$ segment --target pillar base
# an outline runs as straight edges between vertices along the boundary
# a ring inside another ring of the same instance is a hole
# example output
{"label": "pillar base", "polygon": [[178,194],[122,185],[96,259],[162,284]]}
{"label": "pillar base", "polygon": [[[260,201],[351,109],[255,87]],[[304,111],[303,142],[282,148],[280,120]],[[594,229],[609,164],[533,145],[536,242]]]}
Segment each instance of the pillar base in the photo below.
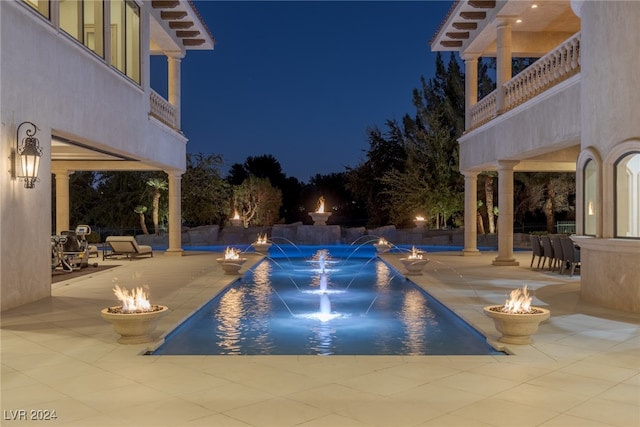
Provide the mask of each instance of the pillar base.
{"label": "pillar base", "polygon": [[182,249],[168,249],[165,251],[165,255],[172,256],[183,256],[184,252],[184,250]]}
{"label": "pillar base", "polygon": [[462,256],[477,256],[481,255],[480,251],[477,249],[463,249],[461,253]]}
{"label": "pillar base", "polygon": [[509,258],[501,259],[497,257],[493,260],[492,264],[496,266],[519,266],[519,262],[514,259],[516,258]]}

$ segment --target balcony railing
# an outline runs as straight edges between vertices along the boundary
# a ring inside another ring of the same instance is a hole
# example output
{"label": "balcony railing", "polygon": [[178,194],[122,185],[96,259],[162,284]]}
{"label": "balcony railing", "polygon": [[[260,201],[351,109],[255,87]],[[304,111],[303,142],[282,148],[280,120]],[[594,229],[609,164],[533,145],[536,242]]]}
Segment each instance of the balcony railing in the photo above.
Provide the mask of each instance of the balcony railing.
{"label": "balcony railing", "polygon": [[162,122],[175,129],[178,129],[177,120],[176,108],[156,92],[151,89],[150,94],[150,107],[149,114],[153,116]]}
{"label": "balcony railing", "polygon": [[[510,110],[576,74],[580,71],[580,33],[576,33],[552,51],[542,57],[506,83],[500,88],[504,93],[503,112]],[[498,88],[484,98],[470,109],[470,130],[480,126],[498,115]]]}

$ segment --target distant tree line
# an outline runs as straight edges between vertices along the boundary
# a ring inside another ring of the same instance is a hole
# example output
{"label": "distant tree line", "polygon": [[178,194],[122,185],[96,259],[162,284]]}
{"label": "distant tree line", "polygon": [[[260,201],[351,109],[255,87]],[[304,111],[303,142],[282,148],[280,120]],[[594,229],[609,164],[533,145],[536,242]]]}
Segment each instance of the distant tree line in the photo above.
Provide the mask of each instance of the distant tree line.
{"label": "distant tree line", "polygon": [[[217,154],[187,153],[186,172],[182,176],[182,223],[189,226],[224,224],[237,213],[247,226],[266,226],[278,223],[311,222],[308,212],[313,211],[320,196],[324,197],[331,212],[330,223],[351,226],[375,227],[392,224],[400,228],[413,226],[412,220],[418,215],[427,218],[433,228],[463,226],[464,180],[459,171],[459,149],[457,141],[464,131],[464,75],[459,62],[452,53],[446,65],[438,52],[434,78],[421,78],[420,87],[413,90],[414,112],[405,114],[401,120],[387,120],[383,129],[374,126],[367,130],[368,148],[363,162],[340,172],[324,175],[316,174],[306,184],[284,173],[278,160],[269,154],[247,157],[244,163],[233,164],[225,177],[221,172],[223,157]],[[162,172],[88,172],[74,172],[70,178],[71,226],[83,223],[122,231],[137,227],[143,233],[160,232],[167,220],[167,176]],[[552,232],[556,218],[573,219],[575,199],[575,173],[515,173],[515,221],[545,223],[547,231]],[[488,170],[478,177],[478,231],[496,233],[497,195],[494,191],[498,173]],[[492,76],[496,60],[479,61],[478,93],[481,99],[496,88]],[[535,60],[514,58],[513,69],[515,75]]]}

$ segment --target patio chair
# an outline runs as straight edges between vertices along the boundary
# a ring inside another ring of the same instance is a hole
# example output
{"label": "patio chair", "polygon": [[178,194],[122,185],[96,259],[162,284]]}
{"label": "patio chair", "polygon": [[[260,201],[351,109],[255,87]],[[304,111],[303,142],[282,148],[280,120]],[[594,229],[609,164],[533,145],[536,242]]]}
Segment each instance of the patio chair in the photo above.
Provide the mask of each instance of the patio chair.
{"label": "patio chair", "polygon": [[530,237],[530,241],[532,249],[532,257],[531,261],[530,268],[532,268],[535,257],[538,256],[537,269],[540,269],[540,264],[544,256],[544,250],[541,242],[539,236],[531,234]]}
{"label": "patio chair", "polygon": [[564,263],[568,264],[568,267],[570,267],[570,276],[573,276],[576,266],[579,268],[580,260],[580,251],[569,237],[561,237],[560,240],[562,246],[564,258]]}
{"label": "patio chair", "polygon": [[125,256],[130,260],[142,256],[148,255],[153,258],[153,252],[151,246],[143,245],[139,245],[133,236],[108,236],[105,240],[105,244],[103,247],[103,260],[106,258],[118,256]]}
{"label": "patio chair", "polygon": [[554,267],[555,261],[554,252],[550,237],[546,235],[540,236],[540,238],[543,248],[543,259],[542,268],[544,269],[545,264],[548,260],[549,269],[550,271]]}
{"label": "patio chair", "polygon": [[557,262],[558,265],[558,270],[559,274],[563,274],[565,266],[565,259],[561,242],[562,236],[553,236],[550,238],[553,247],[554,255],[554,270]]}

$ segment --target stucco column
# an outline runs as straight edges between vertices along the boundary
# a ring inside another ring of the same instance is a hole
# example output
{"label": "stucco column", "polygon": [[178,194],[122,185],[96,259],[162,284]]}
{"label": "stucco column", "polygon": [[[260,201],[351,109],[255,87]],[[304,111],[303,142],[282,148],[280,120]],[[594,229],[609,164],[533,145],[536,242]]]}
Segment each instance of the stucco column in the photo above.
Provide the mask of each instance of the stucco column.
{"label": "stucco column", "polygon": [[60,235],[62,231],[70,230],[70,215],[69,210],[70,200],[69,179],[70,175],[74,173],[73,171],[63,170],[54,170],[53,172],[55,176],[56,206],[56,234]]}
{"label": "stucco column", "polygon": [[516,161],[498,161],[498,198],[499,204],[498,227],[498,256],[493,260],[493,265],[504,266],[518,266],[519,264],[515,259],[513,251],[513,229],[514,207],[514,167],[520,162]]}
{"label": "stucco column", "polygon": [[472,255],[479,255],[480,253],[477,247],[477,180],[478,172],[464,171],[465,181],[464,210],[464,221],[465,225],[464,230],[464,248],[461,254],[465,256]]}
{"label": "stucco column", "polygon": [[181,60],[184,55],[181,53],[171,53],[167,55],[168,67],[168,101],[176,108],[176,128],[181,129],[181,116],[180,109],[181,101],[180,103],[181,95]]}
{"label": "stucco column", "polygon": [[470,109],[477,103],[478,93],[478,55],[474,54],[465,54],[463,56],[465,63],[465,130],[468,130],[471,126],[471,122]]}
{"label": "stucco column", "polygon": [[167,172],[168,176],[168,196],[169,214],[168,223],[169,245],[165,255],[176,255],[180,256],[183,254],[183,250],[181,246],[181,174],[177,174],[172,172]]}
{"label": "stucco column", "polygon": [[505,93],[503,85],[512,78],[512,30],[511,26],[512,18],[506,17],[500,17],[496,19],[497,37],[496,71],[497,95],[497,114],[504,112],[505,102]]}

